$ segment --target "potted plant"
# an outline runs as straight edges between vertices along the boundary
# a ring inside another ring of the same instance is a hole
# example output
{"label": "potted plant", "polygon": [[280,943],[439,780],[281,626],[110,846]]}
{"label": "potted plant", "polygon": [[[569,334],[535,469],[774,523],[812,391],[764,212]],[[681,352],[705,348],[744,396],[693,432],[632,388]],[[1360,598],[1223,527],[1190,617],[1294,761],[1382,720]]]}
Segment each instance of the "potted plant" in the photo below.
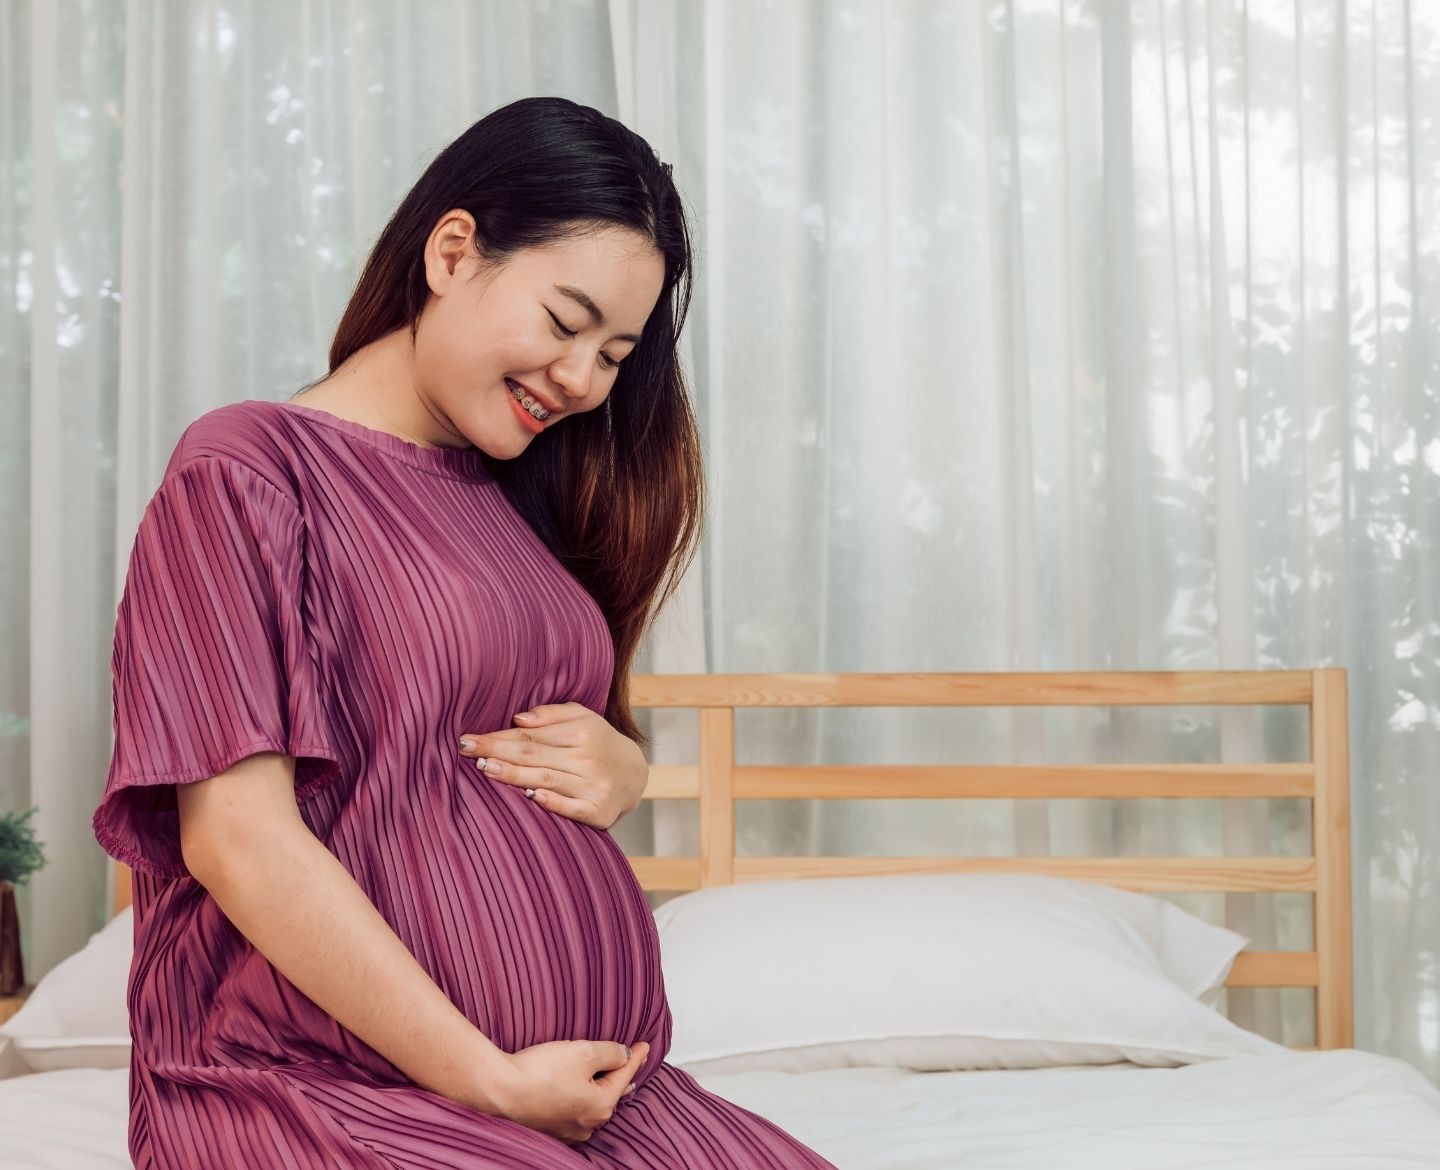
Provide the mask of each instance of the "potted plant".
{"label": "potted plant", "polygon": [[16,994],[25,986],[19,924],[14,885],[27,881],[30,873],[44,866],[45,859],[27,820],[39,809],[33,807],[22,812],[0,815],[0,996]]}

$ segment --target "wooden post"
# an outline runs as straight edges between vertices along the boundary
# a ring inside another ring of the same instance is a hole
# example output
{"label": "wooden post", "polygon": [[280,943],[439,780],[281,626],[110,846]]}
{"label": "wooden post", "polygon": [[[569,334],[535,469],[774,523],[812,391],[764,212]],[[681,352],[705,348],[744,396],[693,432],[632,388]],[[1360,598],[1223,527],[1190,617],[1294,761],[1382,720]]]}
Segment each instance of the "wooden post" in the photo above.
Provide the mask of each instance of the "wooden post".
{"label": "wooden post", "polygon": [[1323,668],[1314,670],[1310,733],[1316,785],[1313,807],[1313,849],[1319,881],[1315,897],[1315,946],[1317,955],[1316,1040],[1320,1049],[1353,1047],[1353,1000],[1349,769],[1346,675],[1344,668]]}

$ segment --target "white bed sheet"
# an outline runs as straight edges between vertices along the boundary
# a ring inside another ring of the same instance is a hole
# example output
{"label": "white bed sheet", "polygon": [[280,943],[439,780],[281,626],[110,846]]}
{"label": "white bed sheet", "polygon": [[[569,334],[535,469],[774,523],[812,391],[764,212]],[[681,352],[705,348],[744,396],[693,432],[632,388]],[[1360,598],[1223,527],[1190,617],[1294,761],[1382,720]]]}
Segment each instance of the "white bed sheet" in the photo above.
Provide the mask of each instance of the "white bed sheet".
{"label": "white bed sheet", "polygon": [[[1407,1170],[1440,1167],[1440,1091],[1411,1066],[1390,1056],[1347,1050],[1238,1057],[1164,1070],[1125,1065],[989,1072],[914,1073],[896,1070],[849,1069],[812,1073],[747,1073],[699,1076],[703,1085],[773,1120],[846,1170],[1161,1170],[1222,1166],[1229,1170]],[[126,1170],[127,1070],[82,1070],[33,1074],[0,1081],[0,1167],[9,1170]]]}
{"label": "white bed sheet", "polygon": [[1227,1058],[1168,1070],[1127,1064],[1014,1071],[923,1073],[874,1069],[849,1069],[807,1074],[757,1073],[717,1075],[703,1079],[706,1087],[776,1121],[845,1170],[1165,1170],[1221,1166],[1229,1170],[1411,1170],[1440,1167],[1440,1090],[1412,1066],[1398,1059],[1352,1049]]}

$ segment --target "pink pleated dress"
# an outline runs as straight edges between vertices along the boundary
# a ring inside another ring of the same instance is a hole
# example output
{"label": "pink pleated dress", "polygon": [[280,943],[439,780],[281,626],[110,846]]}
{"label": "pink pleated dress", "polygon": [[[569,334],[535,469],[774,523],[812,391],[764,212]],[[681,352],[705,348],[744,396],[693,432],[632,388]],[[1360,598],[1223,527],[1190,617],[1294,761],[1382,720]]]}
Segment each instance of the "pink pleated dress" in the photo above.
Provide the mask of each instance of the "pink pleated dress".
{"label": "pink pleated dress", "polygon": [[[513,714],[538,704],[575,701],[603,714],[613,667],[613,646],[600,610],[509,503],[474,448],[428,448],[300,404],[250,400],[211,410],[186,428],[139,526],[118,611],[112,660],[115,748],[92,829],[106,852],[132,867],[136,946],[127,989],[132,1039],[129,1150],[138,1170],[190,1167],[504,1170],[623,1167],[651,1170],[835,1168],[769,1120],[707,1091],[685,1071],[665,1063],[672,1032],[653,913],[622,851],[610,835],[527,801],[523,789],[481,776],[456,744],[461,732],[510,729]],[[210,777],[258,751],[295,756],[296,799],[305,824],[335,854],[421,965],[471,1022],[506,1052],[560,1038],[651,1043],[635,1089],[587,1142],[572,1144],[426,1091],[307,998],[238,932],[183,864],[174,785]]]}

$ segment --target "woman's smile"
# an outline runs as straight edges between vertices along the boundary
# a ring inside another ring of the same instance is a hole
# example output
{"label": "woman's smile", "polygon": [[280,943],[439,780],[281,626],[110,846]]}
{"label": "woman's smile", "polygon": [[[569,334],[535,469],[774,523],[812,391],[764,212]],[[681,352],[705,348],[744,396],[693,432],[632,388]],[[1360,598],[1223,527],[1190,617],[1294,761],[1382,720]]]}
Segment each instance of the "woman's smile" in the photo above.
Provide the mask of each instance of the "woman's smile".
{"label": "woman's smile", "polygon": [[538,397],[530,392],[527,388],[507,377],[506,384],[512,396],[520,405],[537,419],[543,422],[550,417],[552,411],[541,402]]}
{"label": "woman's smile", "polygon": [[541,434],[544,429],[544,423],[534,416],[522,406],[512,391],[509,400],[512,410],[525,428],[533,434]]}

